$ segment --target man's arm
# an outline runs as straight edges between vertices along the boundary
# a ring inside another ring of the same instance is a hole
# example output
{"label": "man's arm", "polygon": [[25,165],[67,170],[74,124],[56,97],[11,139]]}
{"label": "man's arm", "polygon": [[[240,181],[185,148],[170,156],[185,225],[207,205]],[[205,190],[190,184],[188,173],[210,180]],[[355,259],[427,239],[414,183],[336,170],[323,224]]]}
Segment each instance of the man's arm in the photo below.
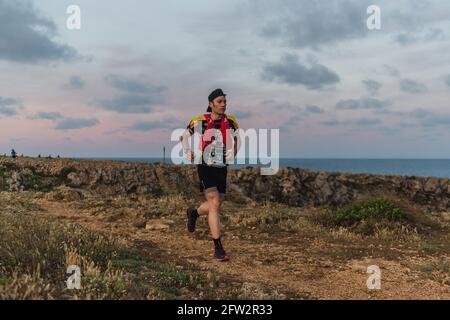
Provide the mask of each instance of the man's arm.
{"label": "man's arm", "polygon": [[192,151],[190,147],[189,142],[190,137],[194,134],[195,130],[195,127],[200,124],[202,119],[201,115],[200,117],[193,118],[189,123],[186,129],[180,138],[180,142],[181,141],[184,154],[186,154],[186,158],[190,161],[193,161],[195,156],[193,151]]}
{"label": "man's arm", "polygon": [[239,133],[239,131],[237,130],[234,137],[234,157],[236,157],[241,147],[241,141]]}
{"label": "man's arm", "polygon": [[236,157],[241,147],[241,141],[239,133],[239,127],[238,123],[236,119],[233,115],[229,115],[228,117],[232,122],[232,134],[234,143],[232,153],[230,149],[227,157],[230,161]]}
{"label": "man's arm", "polygon": [[192,135],[189,129],[186,129],[180,137],[180,141],[182,145],[183,151],[189,161],[192,161],[194,158],[194,154],[190,147],[189,143],[189,139],[191,136]]}

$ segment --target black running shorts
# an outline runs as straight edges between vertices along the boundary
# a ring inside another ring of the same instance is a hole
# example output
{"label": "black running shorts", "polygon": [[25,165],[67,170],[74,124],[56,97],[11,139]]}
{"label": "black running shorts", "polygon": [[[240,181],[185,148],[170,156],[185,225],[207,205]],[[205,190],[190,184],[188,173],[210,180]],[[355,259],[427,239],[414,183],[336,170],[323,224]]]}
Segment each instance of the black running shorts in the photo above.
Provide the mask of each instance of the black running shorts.
{"label": "black running shorts", "polygon": [[227,166],[221,167],[216,167],[204,165],[197,165],[198,173],[200,184],[200,191],[202,192],[209,188],[216,187],[219,193],[225,194],[226,192]]}

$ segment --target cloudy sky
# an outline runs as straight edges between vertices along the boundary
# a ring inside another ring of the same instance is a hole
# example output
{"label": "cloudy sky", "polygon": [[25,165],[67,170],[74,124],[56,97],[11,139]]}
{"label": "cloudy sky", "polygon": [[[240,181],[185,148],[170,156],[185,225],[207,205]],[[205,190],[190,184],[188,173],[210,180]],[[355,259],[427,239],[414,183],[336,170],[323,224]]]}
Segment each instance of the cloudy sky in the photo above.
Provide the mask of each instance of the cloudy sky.
{"label": "cloudy sky", "polygon": [[[171,146],[170,135],[173,129],[186,126],[191,118],[205,112],[208,92],[220,86],[228,95],[228,113],[235,114],[242,128],[280,128],[282,157],[373,158],[450,158],[450,2],[446,0],[400,0],[396,1],[336,0],[272,0],[157,1],[135,0],[124,1],[112,0],[40,0],[32,1],[0,0],[0,153],[8,153],[13,146],[19,154],[104,157],[117,156],[161,156],[162,145]],[[81,30],[69,30],[66,26],[67,6],[77,4],[81,10]],[[375,4],[381,8],[381,30],[367,29],[367,6]]]}

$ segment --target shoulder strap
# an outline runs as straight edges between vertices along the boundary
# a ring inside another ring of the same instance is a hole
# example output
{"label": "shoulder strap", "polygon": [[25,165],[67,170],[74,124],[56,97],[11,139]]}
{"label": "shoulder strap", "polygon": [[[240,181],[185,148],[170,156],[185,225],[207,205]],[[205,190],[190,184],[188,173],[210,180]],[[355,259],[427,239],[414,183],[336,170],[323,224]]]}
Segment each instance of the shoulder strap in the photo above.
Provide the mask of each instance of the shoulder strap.
{"label": "shoulder strap", "polygon": [[208,114],[204,114],[204,116],[205,120],[209,123],[211,120],[211,114],[207,113]]}
{"label": "shoulder strap", "polygon": [[225,130],[229,128],[230,127],[229,124],[228,120],[229,120],[227,115],[223,113],[222,118],[221,124],[222,130]]}
{"label": "shoulder strap", "polygon": [[205,116],[203,114],[202,116],[198,116],[191,119],[190,123],[193,124],[199,121],[205,120]]}
{"label": "shoulder strap", "polygon": [[228,115],[228,119],[233,125],[236,130],[237,128],[238,130],[239,126],[236,119],[233,115]]}

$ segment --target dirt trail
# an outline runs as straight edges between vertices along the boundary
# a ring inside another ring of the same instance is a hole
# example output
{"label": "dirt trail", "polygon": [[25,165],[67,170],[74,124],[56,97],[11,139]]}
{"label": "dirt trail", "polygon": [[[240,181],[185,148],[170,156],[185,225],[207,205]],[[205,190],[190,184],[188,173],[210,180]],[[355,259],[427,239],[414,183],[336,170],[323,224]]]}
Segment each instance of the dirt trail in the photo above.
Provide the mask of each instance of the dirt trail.
{"label": "dirt trail", "polygon": [[[105,216],[87,215],[70,207],[67,202],[59,202],[40,199],[38,204],[45,210],[38,213],[50,218],[78,223],[88,228],[121,235],[131,239],[152,243],[158,247],[167,259],[180,263],[188,263],[202,270],[208,270],[219,279],[220,286],[235,282],[247,283],[249,290],[260,291],[260,297],[282,299],[290,298],[299,299],[450,299],[450,285],[420,275],[422,274],[408,267],[412,262],[419,263],[422,258],[415,256],[399,261],[376,258],[350,259],[346,261],[335,261],[327,257],[319,258],[309,253],[308,247],[319,245],[315,243],[300,243],[304,240],[293,235],[278,234],[274,237],[251,229],[235,229],[225,226],[224,243],[232,261],[226,263],[216,262],[213,258],[212,244],[209,236],[205,217],[201,217],[196,233],[188,234],[185,229],[184,212],[171,220],[162,220],[163,226],[160,231],[134,227],[130,221],[112,221]],[[367,267],[373,264],[380,266],[382,274],[381,290],[368,290],[366,283],[368,278]]]}

